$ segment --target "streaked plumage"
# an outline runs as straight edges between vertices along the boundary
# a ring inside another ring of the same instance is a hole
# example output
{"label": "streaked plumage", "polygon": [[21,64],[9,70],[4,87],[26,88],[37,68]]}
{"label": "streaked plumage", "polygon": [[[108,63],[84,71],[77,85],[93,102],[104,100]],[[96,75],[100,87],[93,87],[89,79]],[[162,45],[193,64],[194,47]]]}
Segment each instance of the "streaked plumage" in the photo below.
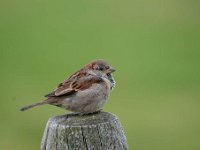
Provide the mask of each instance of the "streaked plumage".
{"label": "streaked plumage", "polygon": [[92,113],[100,110],[103,106],[107,99],[109,95],[111,90],[115,87],[115,82],[112,76],[112,74],[115,70],[103,60],[95,60],[90,63],[72,75],[67,79],[64,82],[60,83],[54,91],[44,96],[47,98],[44,101],[34,104],[21,108],[21,111],[24,111],[33,107],[45,104],[49,104],[57,106],[77,113],[84,114]]}

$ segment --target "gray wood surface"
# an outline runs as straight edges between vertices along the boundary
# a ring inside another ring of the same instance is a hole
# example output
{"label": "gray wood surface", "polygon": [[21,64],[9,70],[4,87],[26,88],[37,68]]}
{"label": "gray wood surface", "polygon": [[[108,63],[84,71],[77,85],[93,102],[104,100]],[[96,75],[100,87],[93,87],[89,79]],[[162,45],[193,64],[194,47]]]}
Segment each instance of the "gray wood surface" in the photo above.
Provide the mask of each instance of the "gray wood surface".
{"label": "gray wood surface", "polygon": [[128,150],[127,141],[123,129],[119,120],[116,116],[110,113],[104,112],[89,115],[81,116],[69,114],[54,117],[49,119],[44,132],[41,144],[41,150]]}

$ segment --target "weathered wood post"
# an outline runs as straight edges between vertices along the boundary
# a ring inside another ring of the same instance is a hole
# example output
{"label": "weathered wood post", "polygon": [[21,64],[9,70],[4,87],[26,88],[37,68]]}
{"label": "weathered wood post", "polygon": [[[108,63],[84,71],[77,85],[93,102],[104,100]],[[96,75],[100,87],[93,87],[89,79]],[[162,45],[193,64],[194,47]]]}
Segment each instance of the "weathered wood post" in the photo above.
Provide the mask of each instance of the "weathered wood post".
{"label": "weathered wood post", "polygon": [[82,116],[68,114],[54,117],[49,119],[45,129],[41,144],[41,150],[128,150],[127,141],[123,129],[119,120],[116,116],[110,113],[104,112]]}

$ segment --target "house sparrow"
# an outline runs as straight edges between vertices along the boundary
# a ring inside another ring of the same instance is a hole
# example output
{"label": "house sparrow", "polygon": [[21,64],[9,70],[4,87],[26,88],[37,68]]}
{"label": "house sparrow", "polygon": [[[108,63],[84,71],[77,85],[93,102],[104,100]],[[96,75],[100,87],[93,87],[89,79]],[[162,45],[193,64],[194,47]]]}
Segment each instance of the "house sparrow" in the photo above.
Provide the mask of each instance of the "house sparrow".
{"label": "house sparrow", "polygon": [[24,107],[19,110],[24,111],[34,107],[46,104],[49,104],[60,107],[79,114],[87,114],[95,112],[101,110],[115,84],[115,80],[113,78],[112,73],[116,70],[110,66],[106,61],[102,60],[94,60],[78,71],[72,75],[62,83],[60,83],[54,91],[44,96],[47,97],[44,101],[40,102],[27,106]]}

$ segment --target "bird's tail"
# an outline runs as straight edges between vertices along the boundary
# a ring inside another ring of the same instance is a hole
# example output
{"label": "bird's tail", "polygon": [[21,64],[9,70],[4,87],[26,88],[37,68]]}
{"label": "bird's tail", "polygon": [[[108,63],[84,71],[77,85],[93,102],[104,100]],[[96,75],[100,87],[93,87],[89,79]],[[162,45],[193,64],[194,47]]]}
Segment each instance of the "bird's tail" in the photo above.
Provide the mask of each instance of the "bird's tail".
{"label": "bird's tail", "polygon": [[50,103],[46,100],[41,102],[40,102],[26,106],[21,108],[20,111],[25,111],[29,109],[34,107],[39,106]]}

